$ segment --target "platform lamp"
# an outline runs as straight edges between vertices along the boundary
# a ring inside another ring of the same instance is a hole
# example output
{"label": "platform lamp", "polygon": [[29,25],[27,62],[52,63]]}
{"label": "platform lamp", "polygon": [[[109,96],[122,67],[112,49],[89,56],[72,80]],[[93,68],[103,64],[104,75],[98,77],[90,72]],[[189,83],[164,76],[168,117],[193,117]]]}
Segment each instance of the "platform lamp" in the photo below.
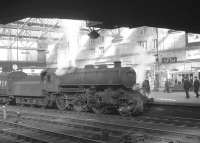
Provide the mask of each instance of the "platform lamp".
{"label": "platform lamp", "polygon": [[96,39],[101,35],[95,30],[94,30],[90,31],[91,32],[87,35],[92,39]]}
{"label": "platform lamp", "polygon": [[156,72],[157,71],[155,75],[156,85],[157,90],[159,90],[160,84],[160,75],[159,71],[160,73],[159,69],[160,71],[159,62],[159,53],[158,40],[158,28],[155,28],[156,34],[156,46],[155,44],[156,48],[156,55],[155,53],[156,61],[156,66],[157,64],[156,68],[157,66],[156,70],[157,68]]}
{"label": "platform lamp", "polygon": [[155,56],[155,76],[154,89],[157,91],[159,88],[159,61],[158,54],[153,55]]}

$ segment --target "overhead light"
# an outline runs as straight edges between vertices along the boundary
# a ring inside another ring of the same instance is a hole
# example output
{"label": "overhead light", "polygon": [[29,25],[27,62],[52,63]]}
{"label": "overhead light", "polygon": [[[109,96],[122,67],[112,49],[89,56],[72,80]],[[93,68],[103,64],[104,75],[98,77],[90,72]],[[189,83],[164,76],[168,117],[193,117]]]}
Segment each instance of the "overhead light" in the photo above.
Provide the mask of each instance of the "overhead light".
{"label": "overhead light", "polygon": [[99,37],[100,35],[97,31],[93,30],[87,35],[92,39],[95,39]]}

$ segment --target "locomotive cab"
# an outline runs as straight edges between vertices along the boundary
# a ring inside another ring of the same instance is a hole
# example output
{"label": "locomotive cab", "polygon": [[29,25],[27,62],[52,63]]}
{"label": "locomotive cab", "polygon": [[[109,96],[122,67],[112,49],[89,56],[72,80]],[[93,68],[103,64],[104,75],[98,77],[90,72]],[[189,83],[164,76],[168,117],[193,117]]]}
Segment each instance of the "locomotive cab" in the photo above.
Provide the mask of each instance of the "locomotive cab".
{"label": "locomotive cab", "polygon": [[55,73],[55,69],[47,69],[43,71],[42,71],[40,75],[41,79],[42,86],[43,90],[45,90],[49,92],[57,92],[58,90],[58,82],[59,80]]}

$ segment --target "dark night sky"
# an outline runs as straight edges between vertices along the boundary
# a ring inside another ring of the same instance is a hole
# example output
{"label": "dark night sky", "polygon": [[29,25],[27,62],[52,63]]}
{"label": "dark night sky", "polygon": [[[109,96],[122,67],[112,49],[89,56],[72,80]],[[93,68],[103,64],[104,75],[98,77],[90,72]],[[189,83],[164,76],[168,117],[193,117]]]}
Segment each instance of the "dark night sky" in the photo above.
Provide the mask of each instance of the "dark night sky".
{"label": "dark night sky", "polygon": [[195,33],[200,33],[200,12],[199,8],[198,1],[193,2],[193,0],[188,1],[178,0],[134,0],[130,1],[126,0],[66,0],[27,0],[8,0],[4,2],[1,0],[0,9],[0,23],[5,23],[10,22],[27,17],[59,18],[81,19],[88,20],[96,20],[104,22],[103,27],[107,28],[111,28],[123,26],[137,27],[138,26],[149,26],[167,28],[182,30]]}

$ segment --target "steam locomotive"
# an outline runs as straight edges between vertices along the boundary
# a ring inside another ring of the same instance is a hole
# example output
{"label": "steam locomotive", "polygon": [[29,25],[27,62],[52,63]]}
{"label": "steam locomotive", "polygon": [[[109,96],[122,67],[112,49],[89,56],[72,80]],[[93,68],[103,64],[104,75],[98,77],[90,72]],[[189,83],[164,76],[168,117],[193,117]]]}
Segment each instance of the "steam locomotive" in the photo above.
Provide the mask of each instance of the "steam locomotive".
{"label": "steam locomotive", "polygon": [[15,72],[7,73],[2,73],[0,76],[0,102],[21,105],[31,105],[43,107],[50,107],[57,106],[58,109],[63,110],[89,111],[97,113],[106,113],[117,112],[123,115],[131,114],[135,114],[142,113],[145,105],[149,100],[139,92],[132,89],[132,88],[136,82],[136,73],[132,68],[128,67],[121,67],[121,62],[114,62],[114,68],[109,68],[104,65],[100,65],[95,67],[94,65],[86,65],[85,68],[70,68],[64,69],[64,72],[60,75],[56,75],[57,69],[46,69],[42,71],[40,75],[36,76],[31,76],[19,71]]}

